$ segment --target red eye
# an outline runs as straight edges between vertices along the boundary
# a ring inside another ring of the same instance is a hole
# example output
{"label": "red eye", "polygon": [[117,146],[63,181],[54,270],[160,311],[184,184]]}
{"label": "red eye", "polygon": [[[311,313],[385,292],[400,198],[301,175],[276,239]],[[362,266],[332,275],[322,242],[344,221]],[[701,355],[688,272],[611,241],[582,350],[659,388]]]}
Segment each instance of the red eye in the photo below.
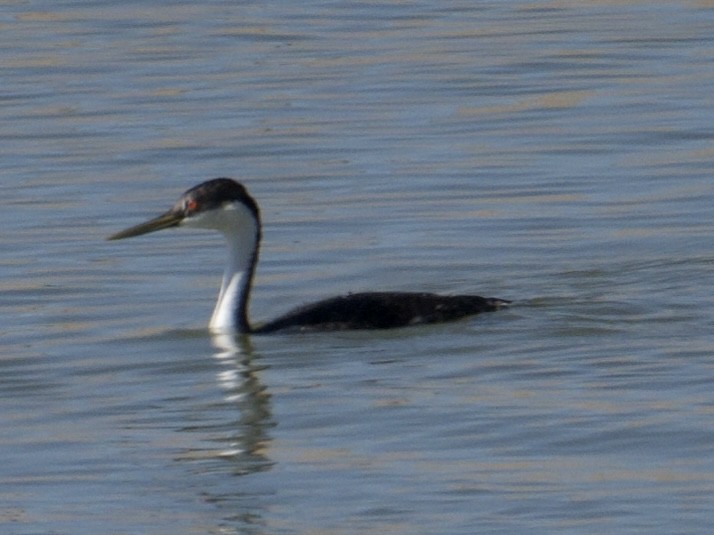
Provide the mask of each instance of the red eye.
{"label": "red eye", "polygon": [[186,201],[185,206],[185,211],[189,213],[196,211],[198,207],[198,203],[194,200],[190,199]]}

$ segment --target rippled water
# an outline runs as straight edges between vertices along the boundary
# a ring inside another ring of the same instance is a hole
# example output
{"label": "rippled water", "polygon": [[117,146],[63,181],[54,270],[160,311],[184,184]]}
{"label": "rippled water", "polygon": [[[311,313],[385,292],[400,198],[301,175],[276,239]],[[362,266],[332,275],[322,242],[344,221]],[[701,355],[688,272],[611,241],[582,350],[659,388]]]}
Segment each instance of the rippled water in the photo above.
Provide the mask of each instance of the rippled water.
{"label": "rippled water", "polygon": [[[0,247],[0,531],[11,534],[182,533],[708,533],[714,520],[712,206],[714,9],[710,2],[202,2],[151,3],[8,2],[0,16],[2,192]],[[123,242],[105,242],[105,236],[167,209],[184,189],[215,175],[240,178],[260,202],[266,228],[251,314],[266,319],[303,302],[346,291],[389,289],[485,294],[515,300],[512,309],[446,325],[381,332],[266,336],[243,340],[210,337],[206,328],[224,262],[221,238],[201,231],[170,231]]]}

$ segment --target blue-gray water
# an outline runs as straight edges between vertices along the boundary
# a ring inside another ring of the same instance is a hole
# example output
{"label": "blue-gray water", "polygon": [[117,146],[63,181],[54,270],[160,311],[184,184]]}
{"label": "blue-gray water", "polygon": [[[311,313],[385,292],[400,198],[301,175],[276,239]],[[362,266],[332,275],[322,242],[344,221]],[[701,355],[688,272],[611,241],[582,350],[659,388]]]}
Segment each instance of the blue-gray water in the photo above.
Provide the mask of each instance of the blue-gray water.
{"label": "blue-gray water", "polygon": [[[0,196],[0,532],[13,535],[158,534],[709,533],[714,522],[714,333],[712,286],[714,209],[714,9],[711,2],[480,2],[265,2],[5,2],[0,17]],[[254,319],[268,318],[306,301],[348,291],[387,289],[483,294],[515,300],[512,309],[447,325],[379,332],[213,339],[205,329],[217,291],[224,254],[221,238],[205,231],[174,230],[121,242],[105,242],[107,235],[167,209],[184,189],[214,176],[232,176],[244,181],[262,206],[265,232],[252,309]]]}

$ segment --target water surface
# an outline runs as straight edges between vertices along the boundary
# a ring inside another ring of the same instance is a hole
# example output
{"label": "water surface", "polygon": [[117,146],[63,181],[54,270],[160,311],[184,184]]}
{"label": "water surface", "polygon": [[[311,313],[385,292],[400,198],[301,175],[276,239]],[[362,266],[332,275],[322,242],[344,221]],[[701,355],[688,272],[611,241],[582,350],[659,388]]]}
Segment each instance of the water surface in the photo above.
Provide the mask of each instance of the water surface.
{"label": "water surface", "polygon": [[[90,2],[8,3],[0,20],[3,86],[0,96],[1,169],[0,298],[0,527],[9,534],[544,533],[707,533],[714,522],[712,224],[712,6],[706,2],[413,2],[407,3],[167,2],[106,5]],[[166,210],[187,187],[217,175],[242,179],[262,206],[264,239],[251,313],[257,322],[307,301],[347,291],[388,289],[482,294],[515,300],[512,309],[446,325],[393,331],[213,339],[206,330],[223,263],[222,239],[204,231],[170,231],[123,242],[105,242],[107,235]]]}

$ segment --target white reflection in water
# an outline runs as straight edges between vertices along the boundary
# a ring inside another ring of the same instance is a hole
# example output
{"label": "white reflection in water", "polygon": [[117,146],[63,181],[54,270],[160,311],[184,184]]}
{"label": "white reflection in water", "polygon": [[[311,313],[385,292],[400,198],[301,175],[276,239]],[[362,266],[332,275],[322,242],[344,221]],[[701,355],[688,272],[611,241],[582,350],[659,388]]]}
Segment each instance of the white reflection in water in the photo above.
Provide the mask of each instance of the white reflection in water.
{"label": "white reflection in water", "polygon": [[221,457],[233,457],[247,461],[254,468],[267,461],[266,452],[268,440],[266,431],[270,424],[270,397],[264,385],[260,382],[259,375],[260,368],[252,362],[253,349],[248,338],[223,334],[211,335],[212,342],[217,351],[214,356],[226,369],[216,372],[217,382],[223,391],[226,404],[234,407],[240,415],[238,420],[233,423],[234,432],[228,440],[228,444],[221,452]]}

